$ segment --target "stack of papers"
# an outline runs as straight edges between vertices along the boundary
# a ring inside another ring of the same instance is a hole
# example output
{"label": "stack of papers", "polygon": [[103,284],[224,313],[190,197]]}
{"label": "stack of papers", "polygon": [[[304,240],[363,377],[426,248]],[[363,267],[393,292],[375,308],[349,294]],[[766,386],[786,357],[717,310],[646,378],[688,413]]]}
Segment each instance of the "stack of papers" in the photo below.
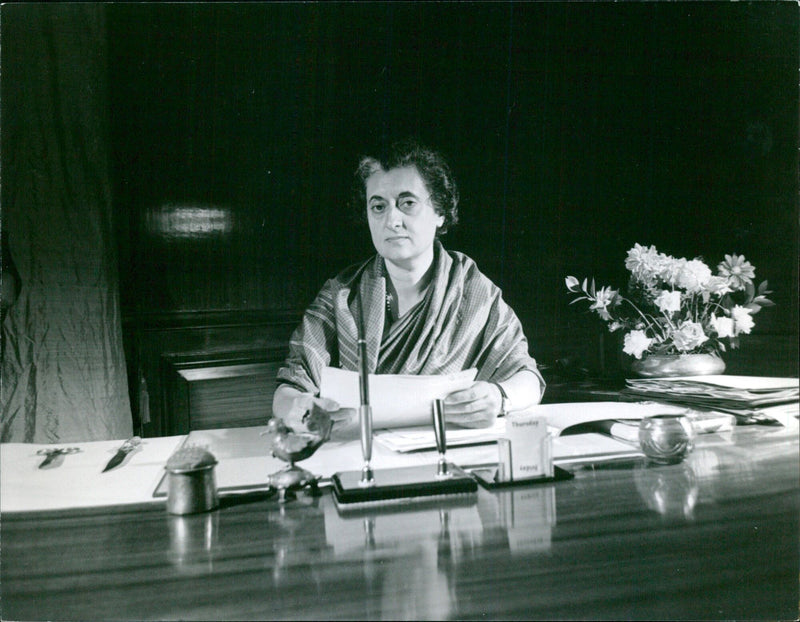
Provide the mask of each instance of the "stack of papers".
{"label": "stack of papers", "polygon": [[[381,430],[374,433],[375,439],[385,447],[393,451],[402,453],[409,452],[436,449],[434,430],[431,424],[426,426],[419,426]],[[499,416],[492,427],[477,429],[460,428],[448,425],[446,432],[446,442],[448,447],[455,447],[491,443],[504,436],[505,430],[505,419]]]}
{"label": "stack of papers", "polygon": [[800,381],[796,378],[781,378],[746,376],[711,375],[669,378],[628,379],[623,394],[639,399],[644,398],[695,408],[725,412],[746,420],[751,421],[766,417],[775,419],[783,423],[781,415],[797,413],[800,399]]}

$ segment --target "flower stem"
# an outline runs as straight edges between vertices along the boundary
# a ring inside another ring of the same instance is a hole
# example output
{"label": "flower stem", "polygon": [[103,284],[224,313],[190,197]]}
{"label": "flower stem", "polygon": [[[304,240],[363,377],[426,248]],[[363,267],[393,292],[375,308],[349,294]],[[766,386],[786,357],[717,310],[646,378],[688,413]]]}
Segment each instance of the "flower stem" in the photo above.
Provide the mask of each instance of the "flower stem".
{"label": "flower stem", "polygon": [[633,302],[626,298],[621,296],[622,300],[630,304],[633,308],[644,320],[648,328],[652,329],[658,333],[662,340],[665,339],[665,335],[658,325],[653,319],[649,319]]}

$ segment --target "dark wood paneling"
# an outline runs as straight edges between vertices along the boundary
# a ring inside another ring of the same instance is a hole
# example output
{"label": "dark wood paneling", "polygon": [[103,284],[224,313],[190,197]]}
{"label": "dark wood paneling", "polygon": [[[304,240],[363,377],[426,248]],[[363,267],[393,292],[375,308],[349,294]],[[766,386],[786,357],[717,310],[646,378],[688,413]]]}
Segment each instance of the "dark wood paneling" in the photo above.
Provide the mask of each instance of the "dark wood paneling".
{"label": "dark wood paneling", "polygon": [[214,356],[190,355],[163,355],[162,368],[165,376],[162,380],[164,413],[167,434],[185,434],[193,430],[264,425],[271,416],[272,399],[276,386],[276,375],[285,358],[286,346],[248,352],[218,353]]}
{"label": "dark wood paneling", "polygon": [[415,134],[447,155],[461,188],[461,223],[444,237],[445,246],[472,256],[521,317],[534,356],[547,366],[567,357],[600,374],[619,364],[619,349],[593,318],[570,306],[563,280],[568,275],[595,277],[600,284],[623,287],[625,252],[638,242],[679,257],[703,256],[713,267],[728,253],[744,254],[756,267],[757,280],[768,279],[776,307],[762,311],[740,351],[726,354],[730,371],[798,374],[796,351],[785,345],[798,333],[798,89],[800,9],[792,3],[686,3],[112,3],[108,7],[111,144],[122,303],[134,386],[141,368],[151,393],[151,434],[163,433],[158,368],[161,354],[215,351],[286,344],[293,322],[267,329],[258,317],[300,314],[329,276],[374,252],[365,226],[352,223],[346,207],[357,156],[392,138]]}
{"label": "dark wood paneling", "polygon": [[231,366],[230,369],[217,367],[204,370],[210,377],[192,372],[182,371],[181,375],[189,385],[190,396],[189,403],[189,430],[264,425],[271,416],[276,374],[282,363],[283,355],[280,360],[270,363]]}
{"label": "dark wood paneling", "polygon": [[[213,384],[202,388],[189,388],[189,382],[178,373],[183,370],[223,369],[228,366],[259,364],[264,365],[248,387],[252,406],[242,405],[232,409],[240,414],[250,409],[252,415],[269,404],[276,385],[275,374],[287,351],[289,338],[300,319],[300,314],[278,315],[271,313],[238,313],[159,314],[126,318],[123,329],[126,346],[135,428],[147,437],[187,432],[190,428],[189,416],[193,392],[200,391],[193,400],[201,399],[201,408],[212,408],[207,404],[209,392],[214,393]],[[216,403],[213,416],[209,410],[201,411],[201,425],[210,418],[223,417],[224,405]],[[249,420],[250,415],[235,414],[226,426]],[[146,408],[141,403],[143,385],[140,378],[144,378],[147,391]],[[219,389],[226,392],[229,388],[223,382]]]}
{"label": "dark wood paneling", "polygon": [[727,352],[723,357],[726,362],[726,373],[737,375],[753,375],[797,377],[800,364],[799,342],[798,333],[786,333],[782,334],[766,334],[748,335],[743,338],[741,348]]}

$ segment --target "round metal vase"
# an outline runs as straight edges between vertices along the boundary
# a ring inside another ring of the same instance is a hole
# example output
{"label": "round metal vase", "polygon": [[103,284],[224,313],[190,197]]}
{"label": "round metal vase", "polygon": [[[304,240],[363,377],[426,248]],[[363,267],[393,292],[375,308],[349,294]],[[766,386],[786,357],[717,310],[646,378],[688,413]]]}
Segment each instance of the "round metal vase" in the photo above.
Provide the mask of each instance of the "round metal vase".
{"label": "round metal vase", "polygon": [[631,370],[636,376],[649,378],[707,375],[722,374],[726,367],[725,362],[717,355],[701,353],[699,354],[662,355],[646,355],[641,359],[631,361]]}

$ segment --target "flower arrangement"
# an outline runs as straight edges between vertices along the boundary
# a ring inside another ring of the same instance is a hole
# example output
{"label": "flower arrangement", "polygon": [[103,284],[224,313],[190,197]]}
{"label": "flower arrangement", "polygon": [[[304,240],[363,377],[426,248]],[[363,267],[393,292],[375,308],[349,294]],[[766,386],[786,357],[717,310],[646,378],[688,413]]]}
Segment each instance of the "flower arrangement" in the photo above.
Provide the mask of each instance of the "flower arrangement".
{"label": "flower arrangement", "polygon": [[750,333],[754,325],[753,317],[761,308],[775,305],[766,296],[770,293],[766,279],[756,288],[753,282],[756,270],[742,255],[725,255],[725,260],[718,264],[716,276],[701,258],[690,259],[677,258],[658,252],[654,246],[647,247],[636,244],[628,251],[625,266],[630,275],[626,291],[622,292],[606,286],[597,289],[593,278],[590,284],[569,275],[565,280],[567,289],[576,296],[570,304],[585,300],[590,303],[589,309],[595,312],[607,323],[609,331],[625,330],[623,352],[640,360],[644,354],[685,354],[704,353],[717,354],[726,351],[726,342],[732,348],[738,347],[740,335]]}

